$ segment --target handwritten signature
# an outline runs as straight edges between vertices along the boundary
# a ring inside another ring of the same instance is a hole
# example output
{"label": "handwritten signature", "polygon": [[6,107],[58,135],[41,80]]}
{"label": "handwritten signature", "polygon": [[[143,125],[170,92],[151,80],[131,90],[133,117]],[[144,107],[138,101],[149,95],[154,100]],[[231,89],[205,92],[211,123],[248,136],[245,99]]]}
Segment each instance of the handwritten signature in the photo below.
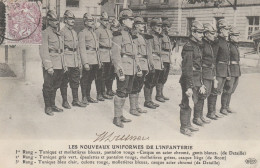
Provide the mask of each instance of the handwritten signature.
{"label": "handwritten signature", "polygon": [[110,133],[106,131],[103,131],[105,132],[98,134],[100,133],[96,133],[97,138],[92,142],[103,142],[101,141],[105,142],[120,141],[145,141],[149,140],[149,137],[141,136],[125,135],[117,135],[113,132]]}

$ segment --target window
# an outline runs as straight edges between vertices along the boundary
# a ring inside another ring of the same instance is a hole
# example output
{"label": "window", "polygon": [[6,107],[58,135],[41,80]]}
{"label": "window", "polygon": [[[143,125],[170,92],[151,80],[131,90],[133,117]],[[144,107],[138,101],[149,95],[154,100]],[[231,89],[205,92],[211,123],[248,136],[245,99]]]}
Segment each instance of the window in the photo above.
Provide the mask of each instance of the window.
{"label": "window", "polygon": [[260,26],[259,21],[260,17],[258,16],[251,16],[246,18],[248,18],[248,32],[247,37],[248,35],[247,39],[250,40],[252,40],[252,37],[250,35],[254,32],[260,29]]}
{"label": "window", "polygon": [[69,7],[79,7],[79,0],[66,0],[66,6]]}
{"label": "window", "polygon": [[196,19],[194,18],[187,18],[187,34],[188,36],[191,35],[191,30],[192,22]]}

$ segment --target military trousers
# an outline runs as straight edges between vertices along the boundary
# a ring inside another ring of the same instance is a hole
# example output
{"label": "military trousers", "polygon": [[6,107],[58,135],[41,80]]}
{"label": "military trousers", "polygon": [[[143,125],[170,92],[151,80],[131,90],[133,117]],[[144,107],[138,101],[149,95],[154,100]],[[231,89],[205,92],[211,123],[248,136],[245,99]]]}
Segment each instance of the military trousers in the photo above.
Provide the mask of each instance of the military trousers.
{"label": "military trousers", "polygon": [[135,76],[133,84],[132,92],[130,93],[135,94],[140,93],[144,85],[145,76],[147,75],[148,71],[142,71],[142,76],[140,77],[139,78],[136,74]]}
{"label": "military trousers", "polygon": [[96,86],[96,88],[97,94],[101,94],[101,85],[102,73],[102,69],[101,67],[100,69],[98,64],[93,64],[95,65],[90,65],[90,70],[83,69],[82,74],[82,76],[80,82],[81,85],[82,97],[90,97],[91,86],[94,79],[95,80]]}
{"label": "military trousers", "polygon": [[113,81],[115,77],[114,68],[113,64],[111,63],[113,62],[103,62],[102,65],[103,63],[102,70],[102,74],[101,83],[102,87],[101,90],[102,88],[102,93],[106,92],[105,91],[105,87],[106,89],[111,91],[112,89]]}
{"label": "military trousers", "polygon": [[170,69],[170,63],[166,62],[163,62],[164,69],[161,71],[159,76],[158,83],[163,84],[165,84],[168,78]]}
{"label": "military trousers", "polygon": [[49,74],[48,71],[43,68],[43,79],[44,77],[43,89],[42,89],[45,106],[46,107],[48,107],[55,106],[55,102],[56,92],[58,88],[60,88],[62,81],[63,76],[64,74],[64,70],[62,69],[54,69],[54,71],[53,75]]}
{"label": "military trousers", "polygon": [[148,88],[151,89],[158,84],[159,77],[162,71],[163,70],[156,70],[153,72],[151,71],[146,75],[144,84],[146,85],[144,86]]}
{"label": "military trousers", "polygon": [[124,81],[120,81],[118,77],[116,77],[117,81],[117,86],[116,95],[121,98],[123,98],[128,97],[128,93],[129,95],[132,91],[134,80],[135,76],[129,75],[125,75],[125,79]]}
{"label": "military trousers", "polygon": [[231,79],[226,81],[224,87],[223,93],[221,99],[222,97],[222,102],[221,100],[222,105],[222,109],[229,109],[230,102],[231,100],[231,96],[235,91],[238,85],[239,79],[239,77],[231,77]]}

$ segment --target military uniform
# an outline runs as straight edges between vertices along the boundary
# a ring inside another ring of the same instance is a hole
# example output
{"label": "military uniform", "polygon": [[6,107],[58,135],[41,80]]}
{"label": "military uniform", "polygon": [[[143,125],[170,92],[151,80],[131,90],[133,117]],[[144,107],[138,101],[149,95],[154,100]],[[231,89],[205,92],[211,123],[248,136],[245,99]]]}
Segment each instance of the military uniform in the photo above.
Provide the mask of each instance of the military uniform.
{"label": "military uniform", "polygon": [[[170,68],[170,64],[172,63],[171,59],[172,49],[172,45],[170,39],[168,35],[168,32],[163,31],[162,34],[162,42],[161,49],[162,47],[161,54],[161,59],[163,63],[163,67],[164,67],[159,76],[158,84],[156,86],[156,100],[160,101],[161,102],[165,102],[165,100],[169,100],[169,98],[165,97],[163,94],[163,89],[164,85],[166,82],[169,74]],[[170,26],[170,24],[167,20],[163,22],[163,25],[168,26]]]}
{"label": "military uniform", "polygon": [[102,74],[101,87],[101,91],[103,95],[104,98],[107,98],[112,99],[112,97],[111,97],[106,94],[105,87],[107,88],[107,92],[111,92],[112,88],[114,73],[114,68],[111,61],[111,57],[112,51],[111,53],[112,42],[112,38],[113,36],[111,30],[110,30],[102,25],[95,31],[95,32],[99,41],[99,45],[100,59],[102,63]]}
{"label": "military uniform", "polygon": [[[222,108],[225,108],[227,111],[228,112],[232,113],[231,109],[229,107],[231,99],[231,96],[235,91],[237,87],[239,80],[240,75],[241,77],[240,63],[239,65],[240,59],[240,54],[238,46],[238,43],[230,40],[230,46],[229,44],[230,50],[230,76],[231,76],[230,80],[226,81],[223,92],[223,98],[227,100],[224,102],[223,103]],[[234,27],[231,29],[230,36],[239,36],[240,32],[239,34],[238,30]]]}
{"label": "military uniform", "polygon": [[63,100],[63,107],[67,108],[71,108],[70,107],[67,102],[67,90],[68,84],[69,82],[72,91],[72,95],[73,99],[72,105],[76,105],[83,106],[79,102],[78,95],[78,91],[80,80],[80,73],[81,61],[79,54],[78,39],[77,34],[73,29],[68,27],[69,26],[65,26],[61,31],[61,33],[64,38],[64,62],[65,64],[68,68],[68,70],[64,75],[61,86],[60,91],[61,89],[61,93]]}
{"label": "military uniform", "polygon": [[[160,74],[164,67],[163,68],[163,63],[161,57],[161,51],[162,37],[159,33],[152,31],[151,34],[153,37],[153,38],[149,40],[152,50],[151,53],[152,53],[152,57],[149,61],[151,66],[151,70],[147,75],[145,80],[144,93],[145,99],[144,106],[150,108],[154,109],[157,107],[159,107],[159,105],[153,102],[152,99],[152,94],[154,86],[158,83],[159,77]],[[151,24],[161,25],[161,23],[160,19],[153,19],[155,20],[151,21]]]}
{"label": "military uniform", "polygon": [[[101,93],[101,82],[102,72],[100,59],[98,49],[99,51],[99,42],[94,31],[94,28],[86,27],[78,34],[79,40],[79,48],[81,59],[83,66],[88,65],[89,65],[89,69],[83,68],[82,75],[80,83],[81,83],[81,87],[83,102],[86,102],[97,103],[97,101],[91,98],[90,95],[91,85],[93,80],[95,79],[96,85],[97,96],[102,94]],[[91,19],[94,17],[90,17]]]}
{"label": "military uniform", "polygon": [[[136,52],[136,47],[133,41],[132,37],[130,33],[131,29],[123,25],[122,24],[122,28],[119,34],[118,32],[117,35],[113,37],[112,52],[112,61],[115,68],[115,70],[117,74],[117,86],[116,95],[114,99],[114,118],[113,122],[116,126],[120,127],[124,127],[123,123],[121,122],[128,122],[132,120],[127,120],[123,115],[123,109],[126,97],[131,93],[133,85],[134,79],[135,74],[137,73]],[[131,19],[133,18],[132,11],[129,9],[124,9],[124,10],[120,12],[120,19]]]}
{"label": "military uniform", "polygon": [[[52,27],[48,26],[42,33],[42,46],[41,44],[39,49],[40,53],[40,56],[42,60],[43,68],[43,74],[44,82],[42,92],[43,90],[43,95],[45,106],[45,113],[49,115],[53,115],[52,111],[56,112],[60,112],[64,110],[58,108],[55,106],[55,102],[56,92],[58,88],[60,88],[64,72],[65,67],[63,54],[64,48],[64,40],[60,33],[56,31],[56,29]],[[52,68],[54,70],[53,74],[48,73],[48,70]],[[50,11],[49,10],[48,15],[55,15],[54,12]]]}

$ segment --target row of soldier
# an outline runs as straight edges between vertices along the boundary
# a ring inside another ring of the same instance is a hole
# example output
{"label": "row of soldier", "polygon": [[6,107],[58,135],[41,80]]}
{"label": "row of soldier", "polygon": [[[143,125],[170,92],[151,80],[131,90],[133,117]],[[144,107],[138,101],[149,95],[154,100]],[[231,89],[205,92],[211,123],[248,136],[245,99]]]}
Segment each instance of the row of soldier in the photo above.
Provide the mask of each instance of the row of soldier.
{"label": "row of soldier", "polygon": [[[43,43],[40,47],[40,54],[43,64],[43,75],[44,79],[43,90],[43,94],[45,105],[45,113],[52,116],[56,112],[62,112],[63,110],[55,105],[56,90],[60,88],[63,101],[61,105],[65,108],[70,109],[71,107],[67,99],[67,88],[69,83],[72,90],[73,106],[85,107],[90,103],[96,103],[105,99],[112,99],[114,96],[114,118],[113,122],[116,126],[123,127],[123,123],[132,121],[123,117],[123,108],[126,98],[129,94],[130,110],[130,114],[137,116],[148,111],[139,108],[139,94],[143,87],[145,99],[144,106],[155,110],[160,105],[152,101],[152,92],[154,87],[156,87],[156,101],[164,102],[170,99],[163,95],[163,88],[169,73],[171,58],[172,45],[168,36],[170,25],[169,21],[162,22],[161,19],[153,19],[150,24],[152,30],[150,34],[145,33],[146,25],[142,17],[133,18],[133,12],[129,9],[124,9],[120,14],[119,21],[114,19],[110,27],[107,13],[103,12],[100,19],[101,24],[97,29],[94,23],[94,18],[89,14],[84,14],[83,19],[85,28],[77,34],[73,29],[75,18],[74,14],[68,10],[64,12],[64,19],[65,27],[58,31],[59,22],[54,11],[47,12],[48,27],[43,32]],[[90,95],[92,80],[95,80],[97,95],[97,99],[93,99]],[[112,89],[113,81],[116,76],[117,82],[117,89],[115,94]],[[79,84],[81,86],[82,98],[79,102],[78,93]],[[82,71],[81,78],[79,72]]]}
{"label": "row of soldier", "polygon": [[[152,19],[150,23],[151,32],[146,34],[146,23],[142,17],[133,17],[133,12],[129,9],[124,9],[119,16],[119,23],[114,19],[109,30],[109,21],[106,13],[102,13],[100,20],[101,26],[95,29],[94,18],[88,14],[84,14],[83,19],[85,27],[78,35],[73,29],[75,18],[74,14],[70,11],[64,12],[64,19],[65,27],[60,31],[56,31],[59,23],[56,15],[53,11],[49,11],[47,15],[49,26],[43,33],[43,43],[40,47],[40,53],[43,64],[43,73],[44,79],[43,90],[43,94],[45,105],[45,113],[52,116],[56,112],[64,111],[55,105],[56,90],[60,88],[63,100],[62,106],[65,108],[71,108],[67,100],[67,86],[69,82],[72,91],[73,101],[72,106],[86,107],[89,103],[96,103],[105,99],[112,99],[114,95],[114,116],[113,123],[119,127],[124,127],[124,123],[132,121],[124,117],[123,110],[126,98],[129,96],[130,108],[130,114],[137,116],[148,111],[139,108],[139,94],[143,87],[145,100],[144,107],[155,109],[160,105],[152,101],[152,96],[153,88],[156,87],[156,101],[163,102],[170,99],[163,95],[163,87],[167,80],[170,68],[172,50],[174,46],[171,42],[168,33],[171,26],[170,22],[166,20],[162,22],[159,18]],[[218,33],[211,24],[202,25],[199,21],[195,21],[192,25],[192,33],[188,43],[183,47],[182,56],[182,75],[180,81],[182,89],[182,98],[180,116],[181,123],[180,132],[189,136],[199,129],[192,126],[190,122],[191,114],[191,102],[194,102],[194,114],[193,123],[200,126],[211,122],[203,117],[204,98],[208,98],[208,112],[207,117],[213,120],[224,116],[216,112],[216,106],[217,96],[224,89],[221,102],[222,104],[221,113],[225,115],[230,112],[229,105],[231,95],[235,90],[240,74],[237,44],[239,33],[234,27],[228,34],[229,26],[225,20],[220,20],[218,26]],[[93,80],[95,80],[97,95],[97,99],[93,99],[90,95],[91,85]],[[117,89],[115,94],[112,90],[113,81],[116,76]],[[81,86],[82,98],[79,102],[78,93],[79,84]],[[229,43],[227,39],[228,35],[231,42]],[[82,75],[80,79],[80,72],[82,68]],[[220,37],[216,40],[217,33]]]}

